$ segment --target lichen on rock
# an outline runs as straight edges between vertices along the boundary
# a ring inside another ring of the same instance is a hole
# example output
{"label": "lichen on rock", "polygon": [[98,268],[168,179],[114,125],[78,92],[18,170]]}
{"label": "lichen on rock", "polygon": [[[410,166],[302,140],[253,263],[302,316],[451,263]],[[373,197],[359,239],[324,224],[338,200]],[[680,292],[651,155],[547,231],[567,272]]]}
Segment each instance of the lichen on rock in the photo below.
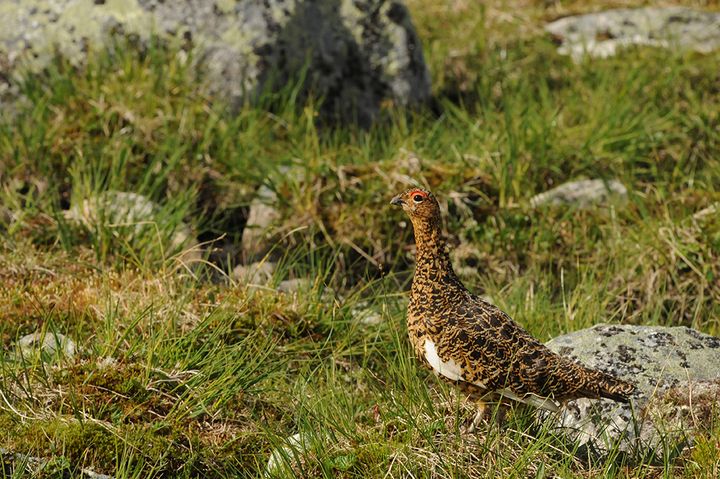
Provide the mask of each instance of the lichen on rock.
{"label": "lichen on rock", "polygon": [[588,451],[603,455],[616,448],[624,453],[660,457],[667,451],[679,451],[692,441],[697,432],[709,428],[713,412],[720,404],[720,338],[712,337],[686,327],[635,326],[627,325],[597,325],[597,326],[558,337],[546,344],[552,350],[592,368],[598,369],[635,384],[639,390],[628,405],[607,400],[580,399],[567,403],[556,418],[554,427]]}
{"label": "lichen on rock", "polygon": [[379,112],[382,102],[388,100],[403,106],[425,102],[430,96],[430,82],[421,47],[407,10],[399,1],[377,0],[270,0],[265,2],[184,0],[172,2],[157,0],[10,0],[0,5],[0,72],[7,81],[3,90],[10,90],[18,79],[17,72],[44,70],[57,53],[74,65],[82,65],[89,51],[113,47],[113,37],[130,37],[145,45],[154,36],[181,47],[194,49],[194,57],[206,73],[210,92],[233,106],[252,101],[266,91],[281,89],[294,82],[302,82],[301,92],[323,98],[323,114],[355,120],[368,125]]}
{"label": "lichen on rock", "polygon": [[615,9],[592,13],[561,18],[546,25],[545,30],[561,42],[558,52],[567,55],[571,55],[573,59],[580,60],[586,55],[603,58],[615,55],[621,49],[634,45],[691,50],[703,53],[708,53],[720,47],[720,13],[700,11],[682,7],[654,7]]}

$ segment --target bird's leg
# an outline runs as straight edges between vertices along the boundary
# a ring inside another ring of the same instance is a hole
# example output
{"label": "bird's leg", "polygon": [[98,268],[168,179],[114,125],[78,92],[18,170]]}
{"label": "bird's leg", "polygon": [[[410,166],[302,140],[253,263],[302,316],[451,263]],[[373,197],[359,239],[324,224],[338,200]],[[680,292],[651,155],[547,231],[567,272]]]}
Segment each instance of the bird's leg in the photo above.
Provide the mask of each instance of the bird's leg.
{"label": "bird's leg", "polygon": [[474,433],[477,429],[478,426],[485,422],[489,419],[488,413],[489,409],[487,405],[484,401],[479,400],[475,401],[477,409],[476,413],[469,425],[465,428],[463,432],[468,433]]}
{"label": "bird's leg", "polygon": [[492,418],[497,426],[502,426],[506,423],[507,415],[509,409],[508,405],[502,402],[498,402],[495,406],[490,412]]}
{"label": "bird's leg", "polygon": [[502,397],[494,393],[488,393],[479,400],[483,405],[482,418],[486,423],[491,424],[493,423],[499,427],[505,424],[506,419],[509,408],[507,404],[503,401]]}

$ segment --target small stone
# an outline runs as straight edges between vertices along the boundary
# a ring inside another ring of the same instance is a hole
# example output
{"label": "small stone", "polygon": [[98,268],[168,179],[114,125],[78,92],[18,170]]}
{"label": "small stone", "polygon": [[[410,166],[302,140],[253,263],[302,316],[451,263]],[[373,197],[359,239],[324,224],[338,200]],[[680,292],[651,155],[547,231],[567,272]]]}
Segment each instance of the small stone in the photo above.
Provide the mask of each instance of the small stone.
{"label": "small stone", "polygon": [[302,459],[313,446],[309,437],[301,432],[289,437],[284,440],[284,445],[272,451],[269,458],[265,471],[265,477],[285,477],[288,473],[292,474],[294,465]]}
{"label": "small stone", "polygon": [[702,53],[708,53],[720,47],[720,13],[700,11],[682,7],[648,7],[632,9],[613,9],[600,12],[562,18],[546,25],[545,30],[563,43],[558,49],[559,54],[571,55],[574,60],[579,61],[586,55],[603,58],[615,55],[620,49],[635,45],[642,45],[683,50],[692,50]]}
{"label": "small stone", "polygon": [[[0,465],[4,474],[13,477],[27,477],[19,473],[26,473],[28,477],[38,477],[49,462],[47,459],[20,453],[16,453],[0,446]],[[23,470],[19,469],[21,467],[25,468]]]}
{"label": "small stone", "polygon": [[272,236],[272,227],[281,217],[281,213],[274,207],[277,201],[277,197],[274,191],[263,185],[258,191],[255,198],[250,205],[248,219],[242,234],[242,256],[247,261],[251,261],[260,259],[269,251],[272,246],[271,240]]}
{"label": "small stone", "polygon": [[[154,238],[158,236],[158,228],[162,231],[167,226],[160,213],[161,207],[150,199],[137,193],[116,191],[111,190],[75,202],[64,214],[66,220],[83,226],[93,231],[99,226],[120,231],[125,235],[124,240],[131,242],[141,240],[149,235]],[[185,264],[197,263],[202,259],[201,250],[190,228],[184,223],[179,223],[175,228],[166,245],[166,254],[172,255]]]}
{"label": "small stone", "polygon": [[304,278],[296,278],[294,279],[284,280],[278,284],[277,291],[285,293],[295,293],[299,291],[306,291],[311,290],[313,286],[313,282],[311,280]]}
{"label": "small stone", "polygon": [[64,334],[49,332],[37,332],[29,334],[21,338],[17,343],[17,347],[26,355],[32,353],[33,350],[40,349],[41,351],[50,355],[54,355],[58,352],[62,352],[67,358],[72,358],[76,352],[76,343]]}
{"label": "small stone", "polygon": [[[315,283],[311,279],[305,278],[296,278],[294,279],[284,280],[278,284],[277,289],[278,292],[289,294],[296,294],[302,292],[312,292],[315,288]],[[333,289],[327,286],[323,286],[322,289],[321,300],[327,302],[334,300],[335,296],[335,293]]]}
{"label": "small stone", "polygon": [[107,223],[116,224],[120,223],[133,227],[137,232],[142,227],[141,223],[152,220],[157,212],[158,205],[143,195],[131,192],[108,191],[96,196],[87,197],[75,202],[64,214],[67,220],[83,224],[91,228],[98,221],[103,220]]}
{"label": "small stone", "polygon": [[691,441],[696,430],[710,427],[711,416],[708,412],[717,407],[720,396],[720,339],[683,327],[636,326],[628,325],[597,325],[597,326],[558,337],[548,342],[547,346],[552,350],[592,368],[600,370],[637,385],[638,391],[632,399],[633,406],[604,399],[600,400],[584,398],[567,402],[558,416],[554,417],[555,428],[589,452],[604,455],[617,446],[618,450],[627,453],[653,451],[661,461],[664,450],[680,450]]}
{"label": "small stone", "polygon": [[117,364],[117,359],[107,356],[97,360],[97,369],[101,371],[104,370],[114,368]]}
{"label": "small stone", "polygon": [[15,216],[11,210],[1,205],[0,206],[0,227],[6,227],[10,225],[14,220]]}
{"label": "small stone", "polygon": [[183,223],[175,230],[170,240],[169,249],[169,253],[175,253],[174,259],[186,266],[191,266],[199,264],[203,258],[203,250],[189,227]]}
{"label": "small stone", "polygon": [[82,471],[83,476],[88,478],[91,479],[114,479],[114,476],[98,473],[90,469],[86,468],[85,467]]}
{"label": "small stone", "polygon": [[375,326],[381,324],[383,320],[381,314],[377,312],[370,309],[359,308],[351,310],[351,315],[354,320],[359,322],[364,325],[369,326]]}
{"label": "small stone", "polygon": [[251,263],[250,265],[239,265],[232,270],[231,277],[234,280],[242,283],[258,285],[267,285],[271,280],[276,269],[277,264],[267,261]]}
{"label": "small stone", "polygon": [[411,186],[419,184],[415,179],[420,173],[422,169],[422,159],[414,152],[403,147],[398,150],[397,156],[392,161],[391,168],[387,173],[392,180],[400,184]]}
{"label": "small stone", "polygon": [[619,181],[614,179],[607,181],[599,179],[592,180],[581,180],[565,183],[546,192],[536,195],[530,199],[531,206],[536,207],[544,205],[555,205],[566,204],[573,205],[580,208],[587,208],[593,205],[615,201],[624,201],[627,197],[627,188]]}
{"label": "small stone", "polygon": [[488,295],[479,295],[479,299],[483,301],[494,306],[496,305],[492,297]]}

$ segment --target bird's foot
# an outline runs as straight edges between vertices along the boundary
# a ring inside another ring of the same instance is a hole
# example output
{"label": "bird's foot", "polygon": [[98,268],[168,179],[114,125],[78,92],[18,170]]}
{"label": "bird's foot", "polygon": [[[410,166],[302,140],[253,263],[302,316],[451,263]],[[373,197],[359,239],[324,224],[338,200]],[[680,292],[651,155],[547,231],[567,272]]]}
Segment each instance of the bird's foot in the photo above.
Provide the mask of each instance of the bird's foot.
{"label": "bird's foot", "polygon": [[489,414],[491,411],[484,402],[477,402],[477,410],[475,415],[468,425],[461,427],[461,433],[469,434],[473,433],[482,425],[487,426],[489,422],[490,416]]}
{"label": "bird's foot", "polygon": [[462,433],[473,433],[482,426],[484,429],[488,429],[494,425],[497,426],[502,426],[506,421],[508,410],[507,406],[501,403],[492,404],[482,402],[484,403],[479,403],[477,411],[469,425],[460,428]]}
{"label": "bird's foot", "polygon": [[485,416],[484,410],[478,410],[473,418],[470,422],[470,424],[461,428],[461,433],[471,434],[475,432],[479,426],[483,424],[487,424],[487,419]]}

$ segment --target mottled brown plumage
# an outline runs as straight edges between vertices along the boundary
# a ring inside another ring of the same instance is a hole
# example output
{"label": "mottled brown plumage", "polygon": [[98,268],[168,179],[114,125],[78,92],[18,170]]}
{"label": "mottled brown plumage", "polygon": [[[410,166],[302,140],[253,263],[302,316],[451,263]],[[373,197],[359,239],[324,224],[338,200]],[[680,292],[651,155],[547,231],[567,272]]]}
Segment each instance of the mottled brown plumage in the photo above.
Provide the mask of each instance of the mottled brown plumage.
{"label": "mottled brown plumage", "polygon": [[431,192],[418,188],[413,188],[393,198],[392,204],[402,206],[413,224],[416,244],[416,269],[412,285],[407,317],[409,337],[417,355],[439,375],[458,385],[476,399],[484,401],[514,400],[552,411],[558,411],[557,403],[581,397],[604,398],[625,402],[636,388],[631,384],[617,379],[605,373],[590,369],[552,352],[497,307],[476,297],[467,290],[453,271],[443,235],[439,205]]}

